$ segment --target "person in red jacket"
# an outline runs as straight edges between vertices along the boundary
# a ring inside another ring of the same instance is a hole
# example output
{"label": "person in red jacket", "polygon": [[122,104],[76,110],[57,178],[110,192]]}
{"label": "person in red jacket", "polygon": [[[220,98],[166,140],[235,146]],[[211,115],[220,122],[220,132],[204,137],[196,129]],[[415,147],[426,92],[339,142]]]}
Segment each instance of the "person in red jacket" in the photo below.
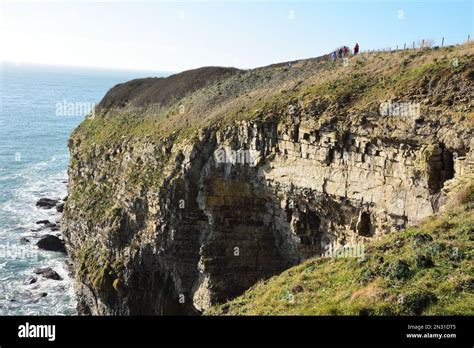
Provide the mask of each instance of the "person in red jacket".
{"label": "person in red jacket", "polygon": [[357,42],[356,45],[354,47],[354,55],[357,55],[359,52],[359,45]]}

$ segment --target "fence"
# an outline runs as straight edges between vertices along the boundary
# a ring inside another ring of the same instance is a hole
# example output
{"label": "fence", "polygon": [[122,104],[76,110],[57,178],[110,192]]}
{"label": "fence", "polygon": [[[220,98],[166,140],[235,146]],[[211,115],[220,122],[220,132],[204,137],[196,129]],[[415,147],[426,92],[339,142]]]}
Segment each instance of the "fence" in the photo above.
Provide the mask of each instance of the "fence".
{"label": "fence", "polygon": [[[446,38],[442,37],[440,46],[434,46],[434,41],[432,40],[421,39],[418,43],[417,45],[415,41],[408,45],[405,43],[403,44],[403,48],[399,47],[398,45],[393,49],[390,47],[382,49],[363,50],[362,53],[369,53],[386,52],[390,52],[409,49],[421,49],[435,47],[444,47],[445,45],[445,39]],[[467,43],[471,43],[471,39],[470,34],[468,35],[467,36]]]}

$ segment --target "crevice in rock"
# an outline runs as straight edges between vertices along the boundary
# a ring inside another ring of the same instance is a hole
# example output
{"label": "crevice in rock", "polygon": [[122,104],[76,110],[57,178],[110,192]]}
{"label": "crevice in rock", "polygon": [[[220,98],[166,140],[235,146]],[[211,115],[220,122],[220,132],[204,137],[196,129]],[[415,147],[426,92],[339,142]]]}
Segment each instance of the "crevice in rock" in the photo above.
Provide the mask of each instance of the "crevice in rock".
{"label": "crevice in rock", "polygon": [[367,212],[361,212],[359,216],[359,218],[356,227],[357,232],[360,236],[369,237],[373,235],[373,227],[372,229],[370,214]]}

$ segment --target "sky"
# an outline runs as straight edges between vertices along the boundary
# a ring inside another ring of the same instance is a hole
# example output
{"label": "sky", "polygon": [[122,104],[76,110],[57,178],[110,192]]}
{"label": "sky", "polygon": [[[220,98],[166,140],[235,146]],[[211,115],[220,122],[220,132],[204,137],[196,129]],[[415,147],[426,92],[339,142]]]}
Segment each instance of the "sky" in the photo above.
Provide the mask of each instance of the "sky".
{"label": "sky", "polygon": [[357,41],[361,50],[399,47],[423,39],[434,40],[438,45],[445,36],[445,44],[463,43],[473,32],[473,0],[389,1],[350,0],[344,1],[260,1],[256,0],[224,1],[118,1],[108,0],[44,1],[0,0],[0,61],[121,69],[177,72],[203,66],[233,66],[246,69],[286,61],[318,56],[329,52],[342,45],[353,47]]}

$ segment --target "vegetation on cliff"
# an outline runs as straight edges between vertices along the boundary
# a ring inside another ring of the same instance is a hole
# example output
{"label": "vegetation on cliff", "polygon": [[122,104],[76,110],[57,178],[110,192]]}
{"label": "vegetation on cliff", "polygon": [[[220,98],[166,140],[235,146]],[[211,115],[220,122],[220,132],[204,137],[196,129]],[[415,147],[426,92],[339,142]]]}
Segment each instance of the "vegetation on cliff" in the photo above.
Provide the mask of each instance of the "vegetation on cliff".
{"label": "vegetation on cliff", "polygon": [[73,138],[81,138],[88,145],[108,144],[129,139],[160,141],[168,137],[174,139],[191,138],[204,128],[226,126],[242,120],[284,119],[290,116],[289,107],[297,114],[308,114],[317,115],[320,126],[342,120],[349,122],[360,122],[355,115],[378,116],[380,103],[389,100],[401,100],[421,103],[421,113],[428,111],[435,117],[441,113],[453,120],[469,119],[472,125],[474,118],[469,98],[472,92],[469,86],[474,78],[473,52],[474,45],[468,44],[454,47],[381,53],[363,54],[352,58],[345,64],[340,61],[333,62],[327,57],[296,61],[289,69],[284,63],[247,71],[219,68],[202,68],[181,73],[167,78],[134,80],[114,87],[104,98],[97,107],[94,118],[85,120],[73,134]]}

